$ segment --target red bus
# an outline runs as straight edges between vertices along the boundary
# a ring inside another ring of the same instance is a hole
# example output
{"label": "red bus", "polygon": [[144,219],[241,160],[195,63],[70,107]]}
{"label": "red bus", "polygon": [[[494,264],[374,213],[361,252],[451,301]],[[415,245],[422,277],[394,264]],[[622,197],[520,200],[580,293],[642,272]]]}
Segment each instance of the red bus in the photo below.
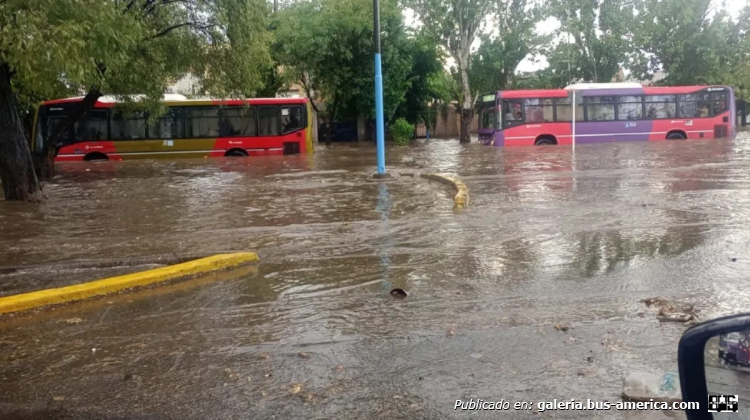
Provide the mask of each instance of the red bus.
{"label": "red bus", "polygon": [[532,145],[570,145],[573,140],[572,108],[570,96],[571,91],[576,90],[576,122],[575,126],[576,144],[621,141],[656,141],[670,139],[735,138],[737,131],[734,91],[729,86],[719,86],[644,87],[636,83],[606,83],[602,84],[582,84],[569,86],[564,89],[500,91],[494,94],[483,95],[480,113],[478,135],[483,144],[492,144],[497,147]]}
{"label": "red bus", "polygon": [[[114,98],[103,96],[86,115],[65,132],[56,152],[56,161],[116,160],[146,158],[251,156],[310,153],[317,138],[317,118],[308,98],[283,98],[224,100],[189,100],[181,95],[165,95],[164,102],[169,112],[148,125],[148,115],[142,112],[125,115],[118,110]],[[59,125],[83,98],[75,97],[44,102],[38,107],[31,146],[33,153],[41,154],[45,143]]]}

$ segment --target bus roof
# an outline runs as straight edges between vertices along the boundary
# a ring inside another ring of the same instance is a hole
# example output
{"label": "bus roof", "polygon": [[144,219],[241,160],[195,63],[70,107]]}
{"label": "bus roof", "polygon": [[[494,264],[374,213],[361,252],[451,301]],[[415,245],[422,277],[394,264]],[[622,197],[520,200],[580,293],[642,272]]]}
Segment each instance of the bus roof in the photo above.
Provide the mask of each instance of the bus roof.
{"label": "bus roof", "polygon": [[623,94],[628,95],[652,95],[659,94],[663,95],[688,94],[700,91],[706,89],[732,89],[728,86],[716,85],[672,86],[659,87],[643,86],[637,83],[584,83],[567,86],[563,89],[539,90],[511,90],[498,92],[498,98],[509,99],[544,98],[567,97],[572,90],[581,92],[585,96],[618,95]]}
{"label": "bus roof", "polygon": [[567,97],[567,92],[561,89],[549,89],[545,90],[516,90],[502,91],[500,95],[503,98],[515,99],[534,98],[542,98],[563,97]]}
{"label": "bus roof", "polygon": [[615,83],[579,83],[566,86],[563,90],[590,90],[623,89],[640,89],[644,87],[640,83],[630,82],[617,82]]}
{"label": "bus roof", "polygon": [[[192,106],[198,106],[221,105],[227,106],[248,105],[267,105],[290,104],[303,104],[308,102],[308,97],[282,98],[259,98],[237,99],[187,99],[184,95],[170,94],[165,94],[162,101],[167,105]],[[120,102],[115,96],[102,96],[98,100],[94,107],[97,108],[109,108]],[[41,105],[57,105],[77,103],[83,101],[83,96],[74,97],[45,101]],[[143,95],[135,95],[131,98],[136,99],[143,98]]]}

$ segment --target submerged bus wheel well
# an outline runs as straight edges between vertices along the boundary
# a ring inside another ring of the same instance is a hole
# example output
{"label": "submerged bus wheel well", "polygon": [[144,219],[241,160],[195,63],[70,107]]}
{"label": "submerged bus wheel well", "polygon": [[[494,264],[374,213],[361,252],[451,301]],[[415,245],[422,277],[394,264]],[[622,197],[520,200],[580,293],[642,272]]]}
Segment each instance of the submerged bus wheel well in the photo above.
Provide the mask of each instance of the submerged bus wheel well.
{"label": "submerged bus wheel well", "polygon": [[682,140],[687,139],[687,135],[685,131],[681,130],[672,130],[667,134],[666,139],[673,140]]}
{"label": "submerged bus wheel well", "polygon": [[534,145],[556,145],[559,143],[558,142],[555,136],[549,135],[542,135],[536,138]]}
{"label": "submerged bus wheel well", "polygon": [[233,148],[229,150],[225,153],[226,158],[227,157],[247,157],[248,155],[247,151],[243,149],[239,148]]}
{"label": "submerged bus wheel well", "polygon": [[108,156],[103,153],[99,152],[91,152],[93,153],[86,154],[83,159],[84,161],[105,160],[109,160]]}

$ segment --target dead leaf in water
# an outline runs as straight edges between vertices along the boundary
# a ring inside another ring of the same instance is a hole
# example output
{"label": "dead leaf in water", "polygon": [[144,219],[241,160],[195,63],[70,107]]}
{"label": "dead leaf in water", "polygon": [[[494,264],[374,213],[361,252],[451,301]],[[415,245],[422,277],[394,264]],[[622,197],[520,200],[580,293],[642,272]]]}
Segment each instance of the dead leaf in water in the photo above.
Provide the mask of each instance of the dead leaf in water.
{"label": "dead leaf in water", "polygon": [[259,356],[260,358],[265,359],[269,359],[271,358],[270,354],[266,353],[261,353]]}
{"label": "dead leaf in water", "polygon": [[307,359],[310,358],[310,354],[305,352],[301,352],[297,354],[299,355],[299,357]]}
{"label": "dead leaf in water", "polygon": [[555,324],[555,329],[556,329],[563,332],[567,332],[570,328],[569,326],[558,323],[559,324]]}
{"label": "dead leaf in water", "polygon": [[55,401],[64,401],[65,399],[65,397],[61,396],[54,396],[53,399]]}
{"label": "dead leaf in water", "polygon": [[75,324],[79,323],[83,321],[81,318],[75,317],[74,318],[66,319],[66,322],[69,324]]}

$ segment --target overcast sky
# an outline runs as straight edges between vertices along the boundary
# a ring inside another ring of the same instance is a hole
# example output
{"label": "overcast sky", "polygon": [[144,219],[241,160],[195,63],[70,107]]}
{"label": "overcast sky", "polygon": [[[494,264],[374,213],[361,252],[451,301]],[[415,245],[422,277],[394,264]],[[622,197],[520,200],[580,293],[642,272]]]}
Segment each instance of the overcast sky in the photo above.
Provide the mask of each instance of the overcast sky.
{"label": "overcast sky", "polygon": [[[528,72],[538,70],[548,66],[547,60],[543,57],[537,57],[537,62],[533,61],[528,57],[518,65],[517,71],[524,72]],[[537,24],[536,30],[540,34],[547,34],[555,32],[559,29],[560,23],[555,18],[551,18]],[[743,8],[747,5],[750,0],[725,0],[726,8],[733,18],[737,18]],[[415,19],[413,11],[406,9],[403,13],[407,26],[416,27],[420,26],[420,22]],[[453,59],[449,57],[447,67],[454,65]],[[478,47],[479,43],[478,41],[473,44],[474,48]],[[719,0],[715,0],[717,4],[722,2]]]}

